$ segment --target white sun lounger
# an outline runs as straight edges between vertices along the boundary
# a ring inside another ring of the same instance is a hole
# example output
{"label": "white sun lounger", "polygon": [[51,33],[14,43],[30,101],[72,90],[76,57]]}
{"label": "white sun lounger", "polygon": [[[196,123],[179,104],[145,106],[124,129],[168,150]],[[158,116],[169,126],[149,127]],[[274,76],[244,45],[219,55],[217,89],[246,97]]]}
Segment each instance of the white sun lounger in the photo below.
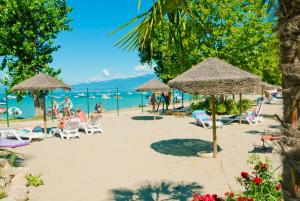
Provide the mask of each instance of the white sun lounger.
{"label": "white sun lounger", "polygon": [[50,133],[53,135],[58,134],[62,140],[63,139],[80,138],[79,128],[80,124],[80,122],[76,121],[67,121],[65,124],[63,129],[56,128],[51,130]]}
{"label": "white sun lounger", "polygon": [[1,137],[2,139],[6,139],[12,137],[14,137],[19,140],[26,139],[29,141],[34,140],[40,140],[46,138],[46,135],[44,133],[34,132],[29,128],[21,129],[23,130],[18,130],[11,128],[6,128],[4,129],[0,129]]}

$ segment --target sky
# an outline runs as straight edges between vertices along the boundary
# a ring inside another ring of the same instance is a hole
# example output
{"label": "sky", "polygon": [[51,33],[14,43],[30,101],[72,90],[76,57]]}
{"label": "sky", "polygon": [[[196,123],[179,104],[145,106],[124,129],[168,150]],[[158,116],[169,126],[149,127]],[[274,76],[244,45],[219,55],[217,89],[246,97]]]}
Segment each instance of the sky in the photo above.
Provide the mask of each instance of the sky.
{"label": "sky", "polygon": [[[138,76],[148,73],[154,73],[148,65],[141,66],[139,61],[138,52],[136,51],[127,52],[113,45],[126,33],[126,30],[111,36],[108,36],[109,33],[125,23],[139,14],[138,7],[138,0],[117,0],[113,1],[97,0],[67,0],[68,5],[74,8],[70,16],[73,20],[71,23],[72,32],[63,32],[59,34],[57,40],[55,41],[57,45],[61,45],[61,48],[53,54],[53,60],[52,67],[59,67],[63,70],[61,76],[65,82],[72,84],[105,80]],[[151,0],[143,0],[141,7],[142,10],[148,8],[151,4]]]}

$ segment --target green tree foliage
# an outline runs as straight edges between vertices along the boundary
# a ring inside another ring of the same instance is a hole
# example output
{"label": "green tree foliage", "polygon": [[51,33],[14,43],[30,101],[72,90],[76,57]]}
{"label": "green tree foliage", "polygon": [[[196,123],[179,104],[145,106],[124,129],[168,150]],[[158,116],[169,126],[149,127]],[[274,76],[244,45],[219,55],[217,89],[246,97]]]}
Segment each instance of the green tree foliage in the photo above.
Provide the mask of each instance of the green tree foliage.
{"label": "green tree foliage", "polygon": [[[273,31],[276,19],[267,13],[267,7],[257,12],[260,2],[256,0],[224,0],[220,1],[208,0],[195,0],[189,7],[191,11],[196,17],[191,18],[181,12],[178,13],[174,20],[164,18],[163,23],[158,23],[155,27],[152,36],[151,47],[146,45],[145,48],[139,47],[141,63],[150,62],[153,58],[155,65],[155,73],[166,82],[190,68],[191,66],[200,62],[207,57],[218,57],[232,64],[252,73],[259,75],[267,82],[273,84],[281,84],[281,76],[279,68],[279,60],[278,39],[276,35]],[[176,28],[173,24],[177,24]]]}
{"label": "green tree foliage", "polygon": [[[54,45],[54,41],[59,33],[62,31],[70,31],[68,14],[72,9],[67,5],[65,0],[0,0],[0,55],[2,58],[1,70],[5,72],[6,76],[0,81],[9,88],[31,77],[40,72],[46,73],[52,76],[60,75],[61,69],[56,70],[48,65],[53,61],[52,53],[61,47]],[[38,98],[34,98],[35,106],[40,105],[38,102]]]}

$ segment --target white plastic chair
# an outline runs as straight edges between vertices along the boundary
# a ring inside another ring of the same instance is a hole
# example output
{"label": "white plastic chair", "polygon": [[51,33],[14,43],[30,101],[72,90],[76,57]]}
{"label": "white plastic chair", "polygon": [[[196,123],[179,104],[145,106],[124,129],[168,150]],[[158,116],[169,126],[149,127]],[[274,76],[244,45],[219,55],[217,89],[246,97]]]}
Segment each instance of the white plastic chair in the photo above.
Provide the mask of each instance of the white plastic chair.
{"label": "white plastic chair", "polygon": [[59,135],[61,139],[66,139],[68,140],[72,138],[80,138],[79,127],[79,125],[80,123],[76,121],[67,121],[65,124],[63,129],[61,129],[57,128],[50,131],[52,135],[58,134]]}
{"label": "white plastic chair", "polygon": [[93,134],[98,133],[103,133],[103,131],[101,127],[101,121],[100,123],[101,117],[102,116],[98,115],[88,121],[85,125],[83,129],[85,130],[87,134],[89,133]]}

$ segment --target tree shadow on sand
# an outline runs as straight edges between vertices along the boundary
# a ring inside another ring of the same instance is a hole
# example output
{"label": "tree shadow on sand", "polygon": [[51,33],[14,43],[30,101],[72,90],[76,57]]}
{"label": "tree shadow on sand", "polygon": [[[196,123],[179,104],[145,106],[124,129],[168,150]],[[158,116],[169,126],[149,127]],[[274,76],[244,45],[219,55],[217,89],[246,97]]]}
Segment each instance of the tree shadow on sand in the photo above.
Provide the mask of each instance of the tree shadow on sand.
{"label": "tree shadow on sand", "polygon": [[191,183],[177,183],[171,182],[163,181],[159,183],[154,183],[147,182],[134,190],[129,189],[125,188],[113,189],[109,191],[110,197],[108,200],[115,201],[137,201],[135,200],[144,201],[156,201],[171,200],[186,201],[192,198],[193,193],[201,193],[202,186],[195,182]]}
{"label": "tree shadow on sand", "polygon": [[[141,121],[149,121],[154,120],[154,116],[135,116],[130,119]],[[156,116],[155,119],[156,120],[160,120],[164,118],[160,116]]]}
{"label": "tree shadow on sand", "polygon": [[[204,153],[210,153],[213,151],[212,142],[202,140],[198,139],[171,139],[169,140],[165,140],[157,142],[151,144],[151,148],[157,152],[168,155],[179,156],[194,157],[199,155],[197,155],[199,152]],[[218,153],[222,150],[218,145]]]}

